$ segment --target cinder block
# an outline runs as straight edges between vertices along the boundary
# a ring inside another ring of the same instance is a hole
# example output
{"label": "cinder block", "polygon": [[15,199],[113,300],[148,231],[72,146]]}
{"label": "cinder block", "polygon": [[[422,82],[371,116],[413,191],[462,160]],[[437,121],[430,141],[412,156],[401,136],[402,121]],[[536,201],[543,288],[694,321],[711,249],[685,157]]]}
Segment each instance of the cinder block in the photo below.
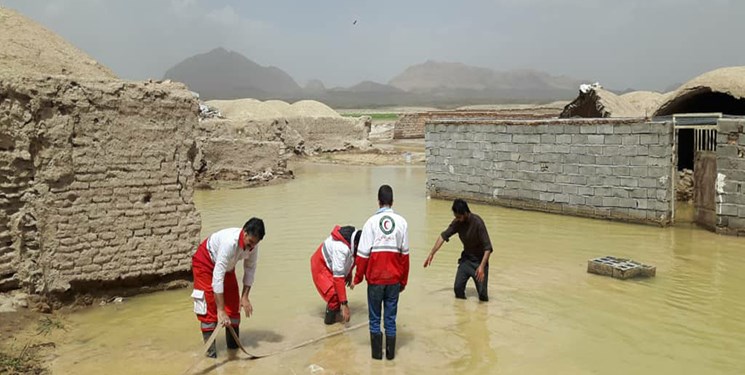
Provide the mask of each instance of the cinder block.
{"label": "cinder block", "polygon": [[638,276],[649,277],[654,277],[656,274],[656,267],[640,263],[632,260],[609,256],[588,260],[587,272],[611,277],[624,280]]}
{"label": "cinder block", "polygon": [[600,134],[613,134],[613,126],[615,125],[607,124],[597,125],[597,133]]}
{"label": "cinder block", "polygon": [[556,135],[556,143],[561,144],[571,144],[572,142],[572,136],[569,134],[560,134]]}
{"label": "cinder block", "polygon": [[655,145],[659,144],[660,139],[658,134],[644,134],[640,135],[640,144],[643,145]]}
{"label": "cinder block", "polygon": [[584,186],[580,186],[578,189],[578,194],[579,194],[586,197],[590,197],[594,195],[594,192],[595,188]]}
{"label": "cinder block", "polygon": [[640,141],[640,136],[637,134],[630,134],[628,135],[624,135],[622,138],[622,144],[625,145],[630,145],[632,146],[639,145]]}
{"label": "cinder block", "polygon": [[631,132],[631,126],[627,124],[618,124],[620,125],[615,125],[613,129],[614,134],[630,134]]}
{"label": "cinder block", "polygon": [[587,140],[589,144],[604,144],[604,140],[605,136],[603,135],[596,134],[592,134],[587,136]]}

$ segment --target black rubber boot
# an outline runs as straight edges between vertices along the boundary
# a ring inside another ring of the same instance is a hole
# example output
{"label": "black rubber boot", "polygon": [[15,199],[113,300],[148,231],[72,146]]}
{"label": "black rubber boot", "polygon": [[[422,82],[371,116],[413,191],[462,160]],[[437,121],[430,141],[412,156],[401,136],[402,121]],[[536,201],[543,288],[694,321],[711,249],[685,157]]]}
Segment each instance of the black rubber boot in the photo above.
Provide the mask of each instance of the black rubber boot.
{"label": "black rubber boot", "polygon": [[340,310],[339,309],[331,310],[327,307],[326,310],[325,315],[324,322],[326,325],[330,325],[336,323],[338,314]]}
{"label": "black rubber boot", "polygon": [[386,340],[385,344],[386,350],[386,358],[389,360],[393,360],[395,356],[396,338],[395,334],[394,336],[386,336]]}
{"label": "black rubber boot", "polygon": [[[230,332],[228,327],[225,327],[226,335],[226,340],[227,348],[230,349],[238,349],[239,347],[235,340]],[[236,334],[236,336],[240,337],[240,332],[239,327],[233,327]]]}
{"label": "black rubber boot", "polygon": [[371,339],[372,359],[382,360],[383,352],[382,354],[383,348],[382,349],[383,341],[383,337],[382,333],[371,333],[370,335]]}
{"label": "black rubber boot", "polygon": [[[213,342],[206,353],[206,356],[210,358],[216,358],[216,342]],[[202,331],[203,339],[205,343],[208,341],[211,336],[213,332],[214,331]]]}

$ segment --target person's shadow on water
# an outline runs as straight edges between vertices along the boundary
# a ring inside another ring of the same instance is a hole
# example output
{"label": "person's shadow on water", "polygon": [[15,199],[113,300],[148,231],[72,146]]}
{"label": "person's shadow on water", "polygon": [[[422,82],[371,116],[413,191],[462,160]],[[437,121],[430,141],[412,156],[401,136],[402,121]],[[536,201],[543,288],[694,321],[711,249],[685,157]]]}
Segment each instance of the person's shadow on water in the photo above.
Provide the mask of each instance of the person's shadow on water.
{"label": "person's shadow on water", "polygon": [[277,343],[283,340],[284,336],[272,330],[265,330],[249,329],[241,333],[240,340],[244,347],[249,348],[255,348],[259,347],[261,343]]}

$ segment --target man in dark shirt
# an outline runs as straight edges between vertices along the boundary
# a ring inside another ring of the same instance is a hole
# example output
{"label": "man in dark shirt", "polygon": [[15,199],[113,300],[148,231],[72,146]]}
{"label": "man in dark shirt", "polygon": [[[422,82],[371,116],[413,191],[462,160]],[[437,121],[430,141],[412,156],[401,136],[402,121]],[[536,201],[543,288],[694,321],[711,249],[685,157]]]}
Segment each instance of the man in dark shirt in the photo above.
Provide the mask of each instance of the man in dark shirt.
{"label": "man in dark shirt", "polygon": [[435,253],[439,250],[443,243],[457,232],[464,248],[458,261],[459,265],[457,271],[454,284],[455,298],[465,299],[465,288],[469,278],[473,277],[480,301],[488,301],[487,285],[488,281],[488,262],[492,247],[488,233],[483,220],[478,215],[471,213],[466,202],[460,198],[453,201],[452,210],[455,218],[448,227],[437,239],[424,264],[425,268],[429,266],[433,260]]}

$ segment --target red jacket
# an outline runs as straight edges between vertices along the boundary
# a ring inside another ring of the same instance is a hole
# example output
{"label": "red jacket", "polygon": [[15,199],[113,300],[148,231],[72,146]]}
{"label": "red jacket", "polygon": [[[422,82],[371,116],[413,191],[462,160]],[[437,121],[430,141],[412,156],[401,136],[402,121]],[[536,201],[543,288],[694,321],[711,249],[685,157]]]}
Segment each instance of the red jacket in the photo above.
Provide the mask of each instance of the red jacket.
{"label": "red jacket", "polygon": [[351,274],[354,263],[354,256],[350,247],[350,243],[344,238],[340,232],[341,227],[337,225],[334,228],[329,237],[318,247],[317,252],[321,254],[328,270],[332,274],[334,287],[340,302],[346,302],[347,300],[345,285],[346,277]]}
{"label": "red jacket", "polygon": [[380,209],[377,213],[368,219],[363,228],[356,260],[357,271],[353,283],[358,284],[365,278],[370,285],[384,285],[401,284],[402,289],[407,285],[409,269],[409,245],[407,231],[407,222],[403,217],[395,213],[388,206]]}

